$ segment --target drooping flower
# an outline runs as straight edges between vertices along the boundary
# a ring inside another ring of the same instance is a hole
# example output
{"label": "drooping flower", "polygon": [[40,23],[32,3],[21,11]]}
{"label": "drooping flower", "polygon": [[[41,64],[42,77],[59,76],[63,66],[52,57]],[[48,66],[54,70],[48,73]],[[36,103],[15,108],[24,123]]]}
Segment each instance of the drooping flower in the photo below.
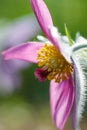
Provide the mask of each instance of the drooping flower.
{"label": "drooping flower", "polygon": [[[6,22],[2,22],[4,23],[0,22],[2,23],[0,27],[0,51],[1,51],[13,46],[14,45],[25,41],[32,38],[40,31],[39,27],[36,22],[34,17],[32,16],[34,15],[27,15],[25,16],[24,16],[17,18],[14,20],[10,22],[6,21],[8,20],[2,20]],[[14,89],[18,88],[18,85],[19,87],[21,83],[21,79],[19,75],[19,71],[29,66],[29,65],[31,65],[26,62],[17,60],[7,61],[5,61],[2,57],[1,55],[0,58],[0,95],[5,95],[12,92]],[[32,27],[33,25],[33,29]]]}
{"label": "drooping flower", "polygon": [[[75,130],[79,130],[79,122],[84,109],[85,102],[84,97],[86,81],[85,77],[85,73],[83,69],[83,64],[85,67],[85,62],[80,62],[80,60],[83,61],[87,61],[85,57],[86,57],[86,50],[83,48],[87,48],[87,44],[85,43],[79,43],[71,42],[70,40],[68,41],[66,36],[64,37],[59,34],[56,27],[54,27],[51,16],[47,7],[43,0],[30,0],[31,5],[42,30],[46,37],[45,41],[43,42],[30,42],[22,44],[23,45],[16,46],[7,50],[2,53],[4,57],[6,60],[13,59],[19,59],[27,61],[33,63],[37,63],[39,68],[36,69],[34,73],[37,78],[41,81],[45,81],[46,79],[50,80],[50,100],[51,114],[54,121],[54,122],[59,130],[63,130],[65,124],[72,108],[73,108],[74,105],[73,120],[73,129]],[[40,39],[44,39],[45,38],[39,37]],[[79,51],[85,50],[84,51],[80,53]]]}

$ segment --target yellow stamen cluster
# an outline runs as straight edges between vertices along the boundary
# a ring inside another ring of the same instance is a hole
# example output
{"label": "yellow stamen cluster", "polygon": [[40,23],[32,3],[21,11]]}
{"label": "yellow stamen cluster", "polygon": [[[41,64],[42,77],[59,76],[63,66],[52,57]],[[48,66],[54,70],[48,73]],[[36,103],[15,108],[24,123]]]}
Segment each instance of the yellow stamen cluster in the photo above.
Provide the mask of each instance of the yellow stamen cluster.
{"label": "yellow stamen cluster", "polygon": [[38,62],[38,66],[42,68],[48,72],[47,79],[50,80],[55,79],[55,82],[59,82],[69,78],[69,76],[70,76],[72,72],[72,68],[71,64],[66,61],[66,60],[60,53],[55,46],[54,46],[50,44],[44,44],[44,45],[38,52],[37,60]]}

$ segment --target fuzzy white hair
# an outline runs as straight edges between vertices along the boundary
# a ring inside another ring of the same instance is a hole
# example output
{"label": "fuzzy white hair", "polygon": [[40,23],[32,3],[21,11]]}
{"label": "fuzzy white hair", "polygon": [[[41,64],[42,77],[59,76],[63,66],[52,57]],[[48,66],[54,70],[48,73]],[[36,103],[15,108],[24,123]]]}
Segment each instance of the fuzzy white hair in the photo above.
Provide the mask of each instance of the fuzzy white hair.
{"label": "fuzzy white hair", "polygon": [[84,50],[79,50],[81,51],[76,51],[76,53],[73,53],[72,58],[72,60],[74,68],[74,72],[73,76],[75,89],[75,101],[74,105],[73,120],[73,124],[74,130],[80,130],[79,123],[83,116],[82,117],[84,110],[85,106],[87,98],[86,99],[87,87],[87,71],[86,73],[87,69],[87,52],[84,53]]}

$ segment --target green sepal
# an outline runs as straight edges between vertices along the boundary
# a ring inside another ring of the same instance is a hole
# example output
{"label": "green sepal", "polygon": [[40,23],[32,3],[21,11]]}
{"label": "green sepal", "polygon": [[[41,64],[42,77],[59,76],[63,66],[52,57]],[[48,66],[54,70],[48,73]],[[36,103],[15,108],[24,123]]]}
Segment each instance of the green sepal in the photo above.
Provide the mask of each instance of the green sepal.
{"label": "green sepal", "polygon": [[73,42],[70,35],[67,27],[65,23],[65,32],[70,44],[71,47],[73,44]]}

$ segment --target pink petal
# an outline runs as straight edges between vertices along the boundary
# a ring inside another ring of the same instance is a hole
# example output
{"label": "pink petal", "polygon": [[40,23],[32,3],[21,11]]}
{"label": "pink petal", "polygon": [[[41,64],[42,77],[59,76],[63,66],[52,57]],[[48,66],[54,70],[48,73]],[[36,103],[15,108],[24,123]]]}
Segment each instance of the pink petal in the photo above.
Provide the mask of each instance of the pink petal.
{"label": "pink petal", "polygon": [[53,80],[51,81],[50,86],[50,97],[51,113],[52,117],[56,125],[59,129],[59,130],[63,130],[64,125],[68,117],[72,107],[74,99],[74,89],[73,84],[71,76],[69,79],[62,82],[58,84],[59,83],[57,83]]}
{"label": "pink petal", "polygon": [[46,5],[43,0],[30,0],[30,2],[35,14],[40,25],[42,30],[48,39],[49,39],[50,36],[49,27],[53,26],[52,19],[48,9]]}
{"label": "pink petal", "polygon": [[43,68],[37,68],[34,73],[35,77],[40,81],[43,82],[47,80],[47,76],[48,72]]}
{"label": "pink petal", "polygon": [[37,55],[37,51],[44,45],[42,43],[34,42],[30,42],[28,43],[27,43],[13,47],[3,52],[2,51],[2,55],[5,57],[3,58],[7,60],[10,59],[19,59],[27,61],[34,63],[37,63],[37,59],[36,61]]}
{"label": "pink petal", "polygon": [[51,35],[51,30],[50,30],[53,26],[53,24],[51,16],[49,11],[44,1],[42,0],[30,0],[31,5],[35,14],[38,21],[42,30],[46,36],[52,43],[53,44],[57,47],[60,52],[60,46],[58,44],[58,38],[55,37]]}

